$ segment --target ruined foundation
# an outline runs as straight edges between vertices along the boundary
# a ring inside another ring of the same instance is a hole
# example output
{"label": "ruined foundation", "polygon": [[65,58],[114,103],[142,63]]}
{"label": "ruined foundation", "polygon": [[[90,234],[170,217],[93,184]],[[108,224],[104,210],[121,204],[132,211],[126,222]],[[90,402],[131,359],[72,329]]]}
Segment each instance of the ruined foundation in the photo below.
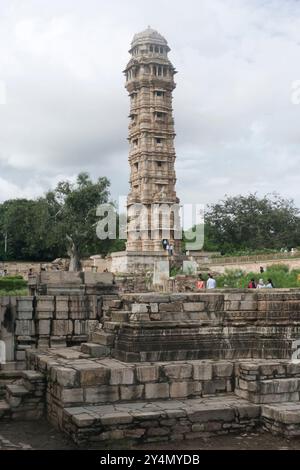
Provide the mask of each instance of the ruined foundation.
{"label": "ruined foundation", "polygon": [[[246,432],[259,427],[276,434],[292,437],[300,435],[300,364],[291,359],[293,354],[296,358],[300,323],[300,292],[294,289],[283,291],[242,291],[234,290],[180,294],[162,293],[118,294],[113,283],[96,283],[92,289],[91,278],[89,288],[81,284],[81,293],[67,295],[60,285],[61,295],[56,292],[52,282],[51,288],[52,296],[17,298],[15,307],[9,309],[14,316],[9,327],[14,329],[15,358],[0,369],[0,418],[5,419],[38,419],[43,413],[57,427],[69,435],[79,446],[129,446],[134,443],[192,439],[221,434]],[[26,335],[29,321],[32,328]],[[2,306],[10,302],[2,299]]]}

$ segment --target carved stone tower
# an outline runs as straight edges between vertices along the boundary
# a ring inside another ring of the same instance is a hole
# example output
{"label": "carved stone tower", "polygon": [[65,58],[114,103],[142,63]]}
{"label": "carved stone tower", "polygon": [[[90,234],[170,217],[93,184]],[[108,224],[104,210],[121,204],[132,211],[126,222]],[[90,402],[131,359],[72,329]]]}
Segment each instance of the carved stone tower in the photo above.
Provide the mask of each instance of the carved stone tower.
{"label": "carved stone tower", "polygon": [[[174,122],[172,112],[172,92],[175,88],[174,77],[176,71],[168,57],[169,47],[166,39],[148,26],[146,30],[134,36],[130,50],[131,58],[124,72],[126,76],[126,85],[130,98],[129,144],[130,144],[129,160],[131,172],[130,177],[130,190],[127,202],[128,225],[127,230],[127,252],[157,252],[162,251],[163,228],[170,229],[169,243],[173,244],[175,254],[179,249],[180,241],[175,239],[174,213],[170,213],[169,222],[162,221],[162,216],[154,217],[153,212],[153,205],[173,207],[179,203],[175,190],[176,177],[175,173]],[[136,237],[136,211],[140,204],[144,211],[144,217],[139,224],[140,236]]]}

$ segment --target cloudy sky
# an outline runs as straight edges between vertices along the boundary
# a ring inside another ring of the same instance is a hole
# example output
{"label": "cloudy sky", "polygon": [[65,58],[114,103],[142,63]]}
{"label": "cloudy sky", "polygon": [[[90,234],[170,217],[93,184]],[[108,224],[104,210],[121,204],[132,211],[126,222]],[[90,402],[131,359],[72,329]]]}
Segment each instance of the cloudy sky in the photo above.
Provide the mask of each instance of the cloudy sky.
{"label": "cloudy sky", "polygon": [[[129,102],[124,85],[123,70],[129,58],[128,51],[133,34],[151,25],[166,37],[172,50],[169,56],[179,72],[176,76],[177,87],[174,93],[177,163],[177,191],[182,202],[206,203],[215,201],[227,194],[243,194],[253,191],[263,194],[275,191],[300,203],[299,173],[300,169],[300,106],[297,93],[300,77],[300,0],[97,0],[0,0],[0,200],[16,197],[36,197],[63,178],[73,178],[81,171],[88,171],[93,177],[106,176],[111,180],[113,197],[128,193],[127,132]],[[292,92],[293,83],[296,88],[296,99]]]}

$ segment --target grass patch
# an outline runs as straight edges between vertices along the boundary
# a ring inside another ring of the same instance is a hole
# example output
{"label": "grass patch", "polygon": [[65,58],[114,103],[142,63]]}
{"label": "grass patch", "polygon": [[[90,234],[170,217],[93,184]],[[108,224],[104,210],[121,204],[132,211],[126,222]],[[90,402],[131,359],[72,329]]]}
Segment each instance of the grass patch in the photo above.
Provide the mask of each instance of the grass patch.
{"label": "grass patch", "polygon": [[289,265],[279,264],[277,265],[269,266],[263,274],[259,272],[251,272],[247,273],[240,270],[226,270],[224,274],[216,277],[218,287],[241,288],[247,288],[250,281],[253,277],[257,281],[262,278],[266,284],[268,279],[272,279],[275,288],[300,288],[300,282],[298,279],[300,274],[300,270],[289,270]]}
{"label": "grass patch", "polygon": [[5,277],[0,277],[0,296],[11,295],[26,295],[27,293],[27,283],[23,278],[22,276],[7,276]]}

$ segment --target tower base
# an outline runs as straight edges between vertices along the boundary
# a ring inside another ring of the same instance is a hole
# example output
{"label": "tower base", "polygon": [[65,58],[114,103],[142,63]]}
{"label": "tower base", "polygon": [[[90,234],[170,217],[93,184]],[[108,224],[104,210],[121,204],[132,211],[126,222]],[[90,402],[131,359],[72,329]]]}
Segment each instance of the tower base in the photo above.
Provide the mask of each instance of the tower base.
{"label": "tower base", "polygon": [[[169,265],[169,261],[175,257],[170,257],[166,251],[152,252],[133,252],[125,251],[123,252],[116,252],[111,254],[111,265],[110,270],[114,273],[143,273],[147,271],[154,272],[155,268],[158,264],[165,265],[163,264]],[[162,264],[159,262],[164,262]]]}

